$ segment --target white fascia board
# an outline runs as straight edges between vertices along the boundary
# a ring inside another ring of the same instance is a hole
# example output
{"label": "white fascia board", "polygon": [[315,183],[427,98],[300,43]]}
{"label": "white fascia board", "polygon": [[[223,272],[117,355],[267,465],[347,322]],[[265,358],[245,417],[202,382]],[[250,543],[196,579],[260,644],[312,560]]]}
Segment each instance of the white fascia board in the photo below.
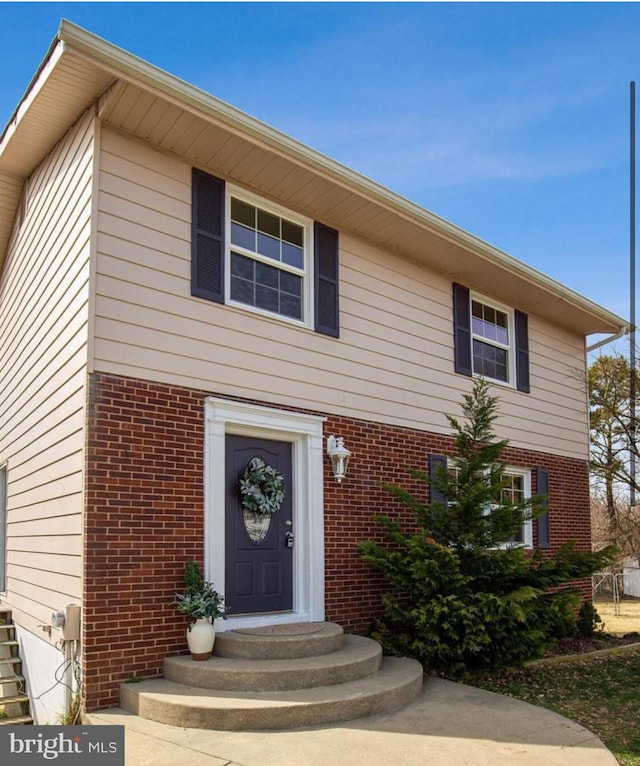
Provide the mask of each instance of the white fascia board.
{"label": "white fascia board", "polygon": [[35,100],[64,53],[64,44],[60,42],[54,45],[41,65],[4,129],[0,137],[0,157],[1,157],[16,131],[21,121]]}

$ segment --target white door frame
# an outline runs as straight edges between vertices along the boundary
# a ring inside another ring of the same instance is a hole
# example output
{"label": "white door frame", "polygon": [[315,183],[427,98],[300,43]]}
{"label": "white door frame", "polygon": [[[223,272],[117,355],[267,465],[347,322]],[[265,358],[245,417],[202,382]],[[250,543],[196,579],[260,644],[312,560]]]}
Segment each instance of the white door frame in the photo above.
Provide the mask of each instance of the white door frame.
{"label": "white door frame", "polygon": [[225,465],[226,435],[233,434],[290,442],[292,446],[293,489],[293,527],[295,538],[293,561],[293,608],[291,612],[245,615],[216,621],[216,630],[223,631],[244,627],[324,620],[324,543],[323,486],[323,417],[304,414],[210,397],[205,402],[205,576],[220,592],[225,593]]}

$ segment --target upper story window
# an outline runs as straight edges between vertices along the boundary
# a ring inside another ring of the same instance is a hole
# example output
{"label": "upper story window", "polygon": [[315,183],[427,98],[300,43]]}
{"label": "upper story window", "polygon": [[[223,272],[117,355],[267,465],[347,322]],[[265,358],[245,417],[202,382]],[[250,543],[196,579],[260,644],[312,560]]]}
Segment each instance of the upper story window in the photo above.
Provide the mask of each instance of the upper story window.
{"label": "upper story window", "polygon": [[229,272],[230,276],[229,293],[230,300],[264,311],[299,321],[305,322],[310,314],[312,297],[307,287],[312,257],[310,243],[310,221],[289,215],[273,208],[268,209],[250,197],[243,198],[232,192],[230,196],[229,208],[230,212]]}
{"label": "upper story window", "polygon": [[319,222],[305,218],[243,190],[230,187],[221,179],[194,168],[192,172],[191,289],[192,296],[222,304],[229,304],[291,322],[335,338],[339,337],[339,235],[337,231]]}
{"label": "upper story window", "polygon": [[466,286],[453,283],[454,351],[454,366],[457,373],[470,376],[481,375],[490,380],[511,386],[527,394],[530,390],[529,375],[530,359],[528,333],[528,316],[524,312],[496,303],[477,294],[472,294]]}
{"label": "upper story window", "polygon": [[471,302],[472,360],[474,374],[505,383],[511,383],[513,379],[512,365],[513,357],[512,342],[513,338],[512,325],[512,313],[508,310],[499,308],[486,302],[481,298],[472,297]]}

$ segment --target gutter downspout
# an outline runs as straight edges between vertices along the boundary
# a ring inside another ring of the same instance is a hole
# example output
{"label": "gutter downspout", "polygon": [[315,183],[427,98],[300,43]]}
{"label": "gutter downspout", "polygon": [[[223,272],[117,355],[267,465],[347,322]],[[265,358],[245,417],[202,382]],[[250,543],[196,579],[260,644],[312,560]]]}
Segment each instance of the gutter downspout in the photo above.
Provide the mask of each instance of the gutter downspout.
{"label": "gutter downspout", "polygon": [[616,334],[605,338],[595,343],[590,346],[586,347],[586,352],[589,353],[605,345],[618,339],[629,332],[629,327],[623,325]]}

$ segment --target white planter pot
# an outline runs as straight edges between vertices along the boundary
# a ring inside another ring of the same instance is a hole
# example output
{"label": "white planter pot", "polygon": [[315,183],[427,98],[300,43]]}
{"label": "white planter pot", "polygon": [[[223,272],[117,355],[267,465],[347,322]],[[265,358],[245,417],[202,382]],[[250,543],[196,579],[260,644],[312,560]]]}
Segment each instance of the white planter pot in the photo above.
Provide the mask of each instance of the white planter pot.
{"label": "white planter pot", "polygon": [[187,640],[190,652],[193,660],[206,660],[211,656],[215,640],[215,630],[212,624],[205,618],[200,618],[187,629]]}

